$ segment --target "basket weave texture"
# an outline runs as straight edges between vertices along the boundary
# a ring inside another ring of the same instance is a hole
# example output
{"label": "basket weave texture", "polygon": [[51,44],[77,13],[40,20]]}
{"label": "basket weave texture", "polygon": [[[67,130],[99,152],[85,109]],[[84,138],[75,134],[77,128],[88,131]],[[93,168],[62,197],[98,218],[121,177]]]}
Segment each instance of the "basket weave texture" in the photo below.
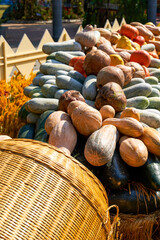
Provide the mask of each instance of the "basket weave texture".
{"label": "basket weave texture", "polygon": [[99,180],[83,165],[73,158],[64,154],[56,148],[48,144],[33,140],[25,139],[13,139],[0,142],[0,240],[48,240],[52,239],[57,240],[83,240],[112,239],[111,226],[108,210],[108,199],[105,190]]}

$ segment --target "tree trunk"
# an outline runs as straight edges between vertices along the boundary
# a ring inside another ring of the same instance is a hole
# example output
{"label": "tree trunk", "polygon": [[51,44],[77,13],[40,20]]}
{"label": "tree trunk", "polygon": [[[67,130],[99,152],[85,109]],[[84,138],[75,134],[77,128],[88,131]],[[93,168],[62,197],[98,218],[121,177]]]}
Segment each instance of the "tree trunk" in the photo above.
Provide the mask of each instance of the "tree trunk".
{"label": "tree trunk", "polygon": [[62,32],[62,0],[52,0],[53,14],[53,40],[57,42]]}
{"label": "tree trunk", "polygon": [[148,22],[154,22],[152,23],[156,24],[156,20],[157,10],[157,0],[148,0],[147,5],[147,18]]}

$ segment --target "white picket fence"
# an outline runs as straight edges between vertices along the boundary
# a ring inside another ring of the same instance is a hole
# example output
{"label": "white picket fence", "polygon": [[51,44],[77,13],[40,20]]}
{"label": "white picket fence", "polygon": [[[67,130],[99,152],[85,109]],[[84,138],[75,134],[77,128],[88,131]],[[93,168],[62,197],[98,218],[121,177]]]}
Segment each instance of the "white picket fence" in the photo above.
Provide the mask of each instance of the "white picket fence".
{"label": "white picket fence", "polygon": [[[35,66],[35,64],[37,60],[40,64],[46,61],[46,59],[47,55],[42,51],[42,47],[44,43],[50,42],[54,42],[48,30],[46,29],[41,39],[37,48],[35,48],[26,34],[24,34],[20,42],[16,51],[15,53],[2,35],[0,35],[0,80],[4,80],[9,81],[11,73],[14,67],[16,67],[21,74],[26,76],[27,78]],[[104,26],[104,28],[108,28],[112,30],[113,31],[117,31],[122,25],[126,23],[124,18],[121,22],[120,25],[117,20],[116,18],[112,26],[111,25],[109,20],[106,20],[106,22]],[[62,42],[71,39],[69,35],[66,30],[64,28],[58,41],[58,42]],[[78,32],[83,30],[81,24],[77,31]]]}

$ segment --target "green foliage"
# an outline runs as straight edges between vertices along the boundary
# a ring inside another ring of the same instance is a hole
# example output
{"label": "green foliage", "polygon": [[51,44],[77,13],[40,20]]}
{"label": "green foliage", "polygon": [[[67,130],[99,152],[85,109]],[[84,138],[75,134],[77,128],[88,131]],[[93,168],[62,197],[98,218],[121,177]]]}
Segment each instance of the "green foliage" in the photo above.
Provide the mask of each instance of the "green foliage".
{"label": "green foliage", "polygon": [[118,17],[122,19],[122,17],[124,17],[127,23],[133,22],[137,21],[142,23],[146,23],[147,19],[147,0],[120,0],[119,2],[119,6]]}

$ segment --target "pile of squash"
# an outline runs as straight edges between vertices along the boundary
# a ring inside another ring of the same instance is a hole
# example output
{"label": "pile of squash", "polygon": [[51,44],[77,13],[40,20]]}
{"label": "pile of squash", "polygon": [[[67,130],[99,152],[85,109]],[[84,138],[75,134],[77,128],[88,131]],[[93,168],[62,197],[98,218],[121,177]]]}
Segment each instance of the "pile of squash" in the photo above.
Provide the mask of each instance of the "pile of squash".
{"label": "pile of squash", "polygon": [[[47,43],[43,45],[43,50],[47,55],[46,62],[41,64],[40,69],[32,83],[24,89],[24,94],[31,99],[22,106],[18,117],[25,123],[18,133],[18,138],[29,138],[46,142],[59,148],[66,154],[72,155],[88,167],[101,181],[108,192],[110,204],[118,204],[121,212],[134,213],[143,213],[147,211],[153,211],[160,207],[160,93],[160,28],[151,23],[143,24],[136,22],[125,24],[116,32],[112,32],[108,29],[98,28],[88,25],[80,32],[76,34],[74,39],[60,43]],[[136,206],[139,201],[140,208]],[[129,190],[127,184],[131,184]]]}

